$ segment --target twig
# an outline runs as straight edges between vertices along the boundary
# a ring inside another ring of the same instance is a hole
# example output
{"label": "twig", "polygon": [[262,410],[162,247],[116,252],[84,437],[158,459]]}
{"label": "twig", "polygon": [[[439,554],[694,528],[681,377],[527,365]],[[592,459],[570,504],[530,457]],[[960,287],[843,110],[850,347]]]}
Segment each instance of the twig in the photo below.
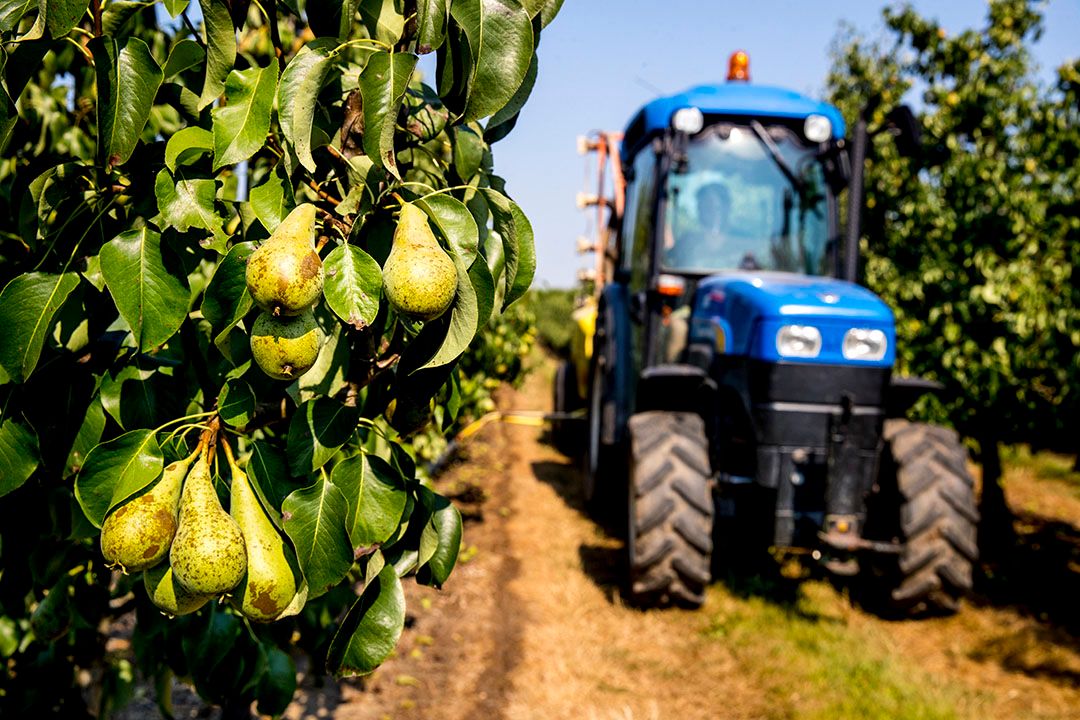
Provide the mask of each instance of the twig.
{"label": "twig", "polygon": [[330,195],[319,187],[320,186],[313,181],[309,179],[304,181],[310,188],[322,199],[337,207],[341,201]]}
{"label": "twig", "polygon": [[181,14],[184,23],[193,36],[196,42],[205,50],[207,50],[207,46],[200,34],[194,26],[187,14],[186,8]]}
{"label": "twig", "polygon": [[102,25],[102,13],[101,0],[91,0],[91,6],[93,15],[94,27],[94,33],[95,37],[99,37],[103,34]]}
{"label": "twig", "polygon": [[[283,60],[285,53],[282,44],[277,19],[277,11],[276,0],[268,0],[269,11],[266,13],[270,31],[271,41],[274,48],[275,55],[279,60]],[[284,66],[279,63],[279,73],[283,72]]]}

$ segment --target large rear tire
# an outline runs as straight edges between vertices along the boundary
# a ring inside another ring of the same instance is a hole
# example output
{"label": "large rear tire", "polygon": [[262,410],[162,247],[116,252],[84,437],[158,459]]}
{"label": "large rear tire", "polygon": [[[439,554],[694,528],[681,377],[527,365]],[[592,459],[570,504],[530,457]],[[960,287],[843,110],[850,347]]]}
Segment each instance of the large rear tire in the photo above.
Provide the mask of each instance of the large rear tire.
{"label": "large rear tire", "polygon": [[902,420],[887,420],[884,429],[885,450],[882,460],[879,495],[868,503],[867,535],[891,525],[893,538],[902,544],[902,552],[893,563],[876,565],[871,581],[877,588],[867,588],[871,598],[877,598],[886,613],[908,616],[951,614],[958,611],[960,600],[972,590],[974,566],[978,559],[976,535],[979,518],[972,479],[967,469],[967,454],[956,432],[941,427]]}
{"label": "large rear tire", "polygon": [[628,545],[630,574],[630,600],[637,606],[653,607],[671,604],[695,608],[705,601],[705,588],[711,580],[713,501],[710,485],[711,474],[706,433],[701,417],[692,413],[654,411],[636,414],[628,421],[631,441]]}

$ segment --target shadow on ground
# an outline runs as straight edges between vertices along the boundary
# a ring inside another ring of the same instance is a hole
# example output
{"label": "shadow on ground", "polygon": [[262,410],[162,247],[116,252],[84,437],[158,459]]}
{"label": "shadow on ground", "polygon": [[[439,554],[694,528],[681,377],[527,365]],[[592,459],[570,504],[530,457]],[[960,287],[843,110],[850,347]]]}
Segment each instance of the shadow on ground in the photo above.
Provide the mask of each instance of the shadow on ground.
{"label": "shadow on ground", "polygon": [[[972,659],[997,663],[1008,671],[1065,683],[1080,683],[1080,669],[1076,657],[1080,650],[1080,612],[1076,611],[1080,590],[1080,530],[1069,523],[1049,520],[1031,513],[1014,513],[1015,542],[1002,552],[993,564],[984,564],[976,574],[976,590],[971,602],[975,607],[1012,608],[1038,624],[1012,636],[990,639],[971,652]],[[730,566],[718,564],[713,573],[734,595],[743,598],[759,597],[813,622],[799,602],[803,578],[823,576],[812,568],[800,577],[787,577],[776,563],[758,561],[751,564]],[[623,545],[614,543],[583,544],[578,551],[584,571],[612,602],[627,601],[627,570]],[[552,487],[569,507],[588,517],[581,493],[582,481],[580,466],[569,460],[533,462],[531,467],[536,478]],[[611,522],[599,523],[610,538],[623,535]],[[840,580],[833,584],[841,591],[850,590],[850,583]]]}

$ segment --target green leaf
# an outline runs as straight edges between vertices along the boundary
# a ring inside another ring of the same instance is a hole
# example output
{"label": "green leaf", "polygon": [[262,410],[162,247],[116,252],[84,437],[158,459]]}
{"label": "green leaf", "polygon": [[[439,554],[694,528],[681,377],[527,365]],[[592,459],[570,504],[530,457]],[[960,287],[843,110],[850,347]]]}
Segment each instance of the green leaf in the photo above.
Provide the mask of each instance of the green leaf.
{"label": "green leaf", "polygon": [[564,1],[565,0],[522,0],[522,3],[528,12],[530,16],[534,18],[539,14],[541,18],[541,27],[546,27],[554,18],[559,11]]}
{"label": "green leaf", "polygon": [[460,513],[450,500],[421,486],[420,498],[430,515],[430,528],[436,540],[436,547],[426,564],[422,566],[418,572],[417,580],[423,584],[429,584],[439,588],[445,583],[455,566],[461,543],[462,522]]}
{"label": "green leaf", "polygon": [[257,708],[260,715],[277,717],[283,715],[293,699],[297,686],[297,669],[290,655],[282,649],[265,643],[263,647],[267,655],[267,669],[260,682],[257,698]]}
{"label": "green leaf", "polygon": [[342,491],[349,504],[349,511],[346,524],[353,549],[363,549],[385,542],[398,527],[407,502],[407,493],[400,474],[389,463],[377,456],[364,453],[337,463],[332,474],[332,480]]}
{"label": "green leaf", "polygon": [[25,15],[32,10],[38,7],[38,0],[0,0],[0,33],[7,34],[12,32],[19,26],[20,22]]}
{"label": "green leaf", "polygon": [[170,16],[175,19],[181,15],[188,7],[190,0],[164,0],[164,5]]}
{"label": "green leaf", "polygon": [[393,567],[387,566],[364,589],[360,596],[347,613],[332,641],[327,656],[327,669],[339,677],[371,673],[386,659],[395,648],[404,626],[405,614],[405,600],[401,582]]}
{"label": "green leaf", "polygon": [[[46,18],[45,22],[50,36],[55,39],[61,39],[71,31],[78,23],[87,10],[89,0],[43,0],[39,4],[39,12],[44,12]],[[107,9],[111,9],[111,3]]]}
{"label": "green leaf", "polygon": [[222,226],[222,219],[216,212],[216,180],[212,178],[198,177],[189,169],[179,166],[174,174],[164,168],[158,173],[155,183],[155,194],[159,210],[165,222],[179,232],[185,232],[194,227],[205,230],[212,235],[212,240],[207,240],[209,247],[224,255],[228,237]]}
{"label": "green leaf", "polygon": [[393,141],[395,126],[402,102],[418,58],[410,53],[390,53],[381,51],[372,54],[359,78],[359,87],[363,100],[364,130],[363,143],[365,152],[373,161],[377,159],[388,171],[398,176]]}
{"label": "green leaf", "polygon": [[95,398],[88,407],[65,462],[63,477],[66,478],[78,472],[81,468],[88,453],[99,443],[106,424],[105,413],[100,398]]}
{"label": "green leaf", "polygon": [[75,482],[75,495],[86,516],[99,529],[111,509],[153,482],[162,472],[164,459],[154,432],[150,430],[135,430],[98,445],[88,454],[86,461]]}
{"label": "green leaf", "polygon": [[306,402],[300,406],[290,421],[287,444],[291,473],[296,476],[303,476],[322,467],[353,434],[359,418],[359,410],[327,397],[320,397]]}
{"label": "green leaf", "polygon": [[107,36],[93,39],[88,45],[94,59],[97,88],[97,153],[100,165],[113,166],[123,164],[130,157],[149,118],[154,98],[163,79],[163,74],[146,44],[135,36],[119,41]]}
{"label": "green leaf", "polygon": [[331,54],[338,44],[334,38],[324,38],[307,43],[287,64],[280,79],[277,94],[277,104],[281,128],[285,138],[293,148],[300,163],[310,172],[314,172],[316,168],[311,152],[314,111],[324,79],[333,61]]}
{"label": "green leaf", "polygon": [[102,407],[117,423],[122,429],[133,429],[143,427],[151,427],[157,424],[159,392],[159,374],[153,369],[148,369],[134,364],[106,374],[102,381],[100,395]]}
{"label": "green leaf", "polygon": [[281,522],[279,509],[287,496],[297,488],[289,472],[284,452],[263,439],[253,442],[247,465],[247,472],[253,480],[253,485],[264,501],[264,505],[268,510],[275,522],[280,526]]}
{"label": "green leaf", "polygon": [[162,252],[160,235],[144,225],[142,229],[126,231],[103,246],[100,253],[101,270],[108,288],[120,313],[130,327],[140,350],[146,352],[164,343],[177,331],[187,315],[190,296],[187,279],[177,262],[167,260]]}
{"label": "green leaf", "polygon": [[468,43],[472,67],[467,84],[467,97],[462,120],[469,121],[493,115],[510,101],[526,76],[534,50],[534,41],[531,17],[517,0],[454,0],[450,13],[464,33]]}
{"label": "green leaf", "polygon": [[203,16],[204,38],[207,50],[205,79],[198,105],[200,111],[215,101],[223,92],[226,80],[235,63],[237,50],[236,34],[227,0],[199,0]]}
{"label": "green leaf", "polygon": [[[139,2],[128,0],[112,0],[104,5],[102,16],[102,31],[105,36],[118,37],[123,34],[127,23],[141,11],[154,5],[154,1],[146,2]],[[80,15],[87,9],[84,3]]]}
{"label": "green leaf", "polygon": [[477,334],[481,333],[491,317],[494,307],[496,294],[495,283],[490,270],[483,258],[480,258],[469,267],[469,276],[477,297],[478,309],[477,328]]}
{"label": "green leaf", "polygon": [[250,386],[244,381],[238,378],[232,378],[226,381],[218,398],[218,409],[221,419],[230,426],[242,429],[250,422],[254,415],[256,402],[256,398]]}
{"label": "green leaf", "polygon": [[[185,38],[177,42],[170,51],[163,70],[164,79],[168,80],[182,72],[197,66],[204,62],[206,53],[200,45],[194,40]],[[188,0],[182,0],[186,6]]]}
{"label": "green leaf", "polygon": [[465,126],[458,126],[453,129],[453,165],[458,176],[462,181],[467,182],[473,178],[480,170],[486,146],[483,140],[472,128]]}
{"label": "green leaf", "polygon": [[396,45],[403,36],[405,24],[405,18],[401,11],[401,0],[360,0],[358,10],[361,16],[361,20],[368,32],[369,36],[389,45]]}
{"label": "green leaf", "polygon": [[8,283],[0,294],[0,325],[4,333],[4,340],[0,345],[0,363],[12,381],[19,383],[24,382],[36,367],[45,339],[49,335],[54,317],[71,293],[79,285],[79,277],[75,272],[56,275],[35,272],[17,276]]}
{"label": "green leaf", "polygon": [[450,244],[466,265],[471,265],[477,256],[478,240],[479,233],[477,223],[465,204],[445,193],[440,193],[418,199],[414,203],[425,212],[442,235]]}
{"label": "green leaf", "polygon": [[293,492],[283,501],[282,510],[284,529],[292,541],[297,553],[297,558],[309,587],[309,599],[314,599],[336,586],[345,577],[352,565],[353,555],[345,526],[349,505],[339,488],[321,475],[314,485]]}
{"label": "green leaf", "polygon": [[256,216],[268,232],[272,233],[295,206],[295,199],[292,185],[286,172],[284,162],[278,162],[262,184],[252,189],[250,193],[250,204]]}
{"label": "green leaf", "polygon": [[[469,273],[461,258],[455,253],[450,253],[458,274],[458,286],[453,305],[445,316],[449,316],[449,324],[442,323],[445,328],[445,336],[433,357],[422,368],[432,368],[451,363],[467,349],[478,331],[478,322],[479,312],[477,296],[469,277]],[[430,327],[437,331],[440,330],[440,324],[430,322],[425,328]]]}
{"label": "green leaf", "polygon": [[450,10],[450,0],[417,0],[416,8],[417,16],[417,26],[416,37],[419,54],[425,54],[439,48],[444,43],[446,32],[446,26]]}
{"label": "green leaf", "polygon": [[225,105],[213,109],[214,170],[246,160],[265,145],[270,126],[271,112],[276,92],[279,64],[275,57],[265,68],[253,67],[242,71],[232,70],[225,83]]}
{"label": "green leaf", "polygon": [[18,111],[7,90],[5,87],[0,87],[0,153],[5,152],[13,134],[18,121]]}
{"label": "green leaf", "polygon": [[40,452],[38,439],[32,428],[23,425],[11,419],[6,419],[0,426],[0,498],[19,488],[28,480],[40,463]]}
{"label": "green leaf", "polygon": [[492,189],[483,189],[491,210],[494,228],[502,240],[505,262],[504,273],[505,291],[502,309],[504,310],[523,295],[531,285],[535,273],[536,263],[534,236],[530,222],[517,204],[502,194]]}
{"label": "green leaf", "polygon": [[530,96],[535,83],[538,71],[538,56],[534,53],[525,77],[518,89],[508,103],[491,117],[486,125],[483,136],[488,145],[505,137],[514,127],[520,112]]}
{"label": "green leaf", "polygon": [[354,245],[342,244],[335,248],[324,261],[324,298],[327,304],[340,319],[359,330],[363,329],[373,323],[378,312],[382,289],[382,270],[378,263],[362,249]]}
{"label": "green leaf", "polygon": [[177,164],[189,164],[205,154],[213,151],[213,133],[197,126],[190,126],[182,129],[173,135],[167,143],[165,151],[165,163],[169,171],[176,173]]}
{"label": "green leaf", "polygon": [[243,318],[252,307],[253,301],[246,285],[246,267],[248,259],[255,249],[255,242],[245,242],[234,245],[219,263],[204,292],[201,308],[201,313],[211,325],[214,335],[214,344],[228,357],[228,334]]}

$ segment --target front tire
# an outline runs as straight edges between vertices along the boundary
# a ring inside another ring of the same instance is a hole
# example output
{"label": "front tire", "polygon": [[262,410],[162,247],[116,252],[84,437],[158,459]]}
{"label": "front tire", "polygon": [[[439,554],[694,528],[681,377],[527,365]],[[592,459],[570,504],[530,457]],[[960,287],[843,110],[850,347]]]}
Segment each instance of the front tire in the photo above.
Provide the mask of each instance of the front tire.
{"label": "front tire", "polygon": [[645,608],[671,604],[695,608],[704,603],[705,589],[711,579],[713,504],[710,482],[711,473],[705,428],[701,417],[692,413],[654,411],[635,414],[629,422],[631,452],[628,545],[630,572],[630,601]]}
{"label": "front tire", "polygon": [[884,429],[885,450],[882,462],[880,494],[868,504],[868,534],[877,526],[892,526],[892,538],[902,544],[902,552],[896,560],[878,571],[871,581],[878,587],[867,589],[882,603],[884,612],[906,616],[951,614],[958,611],[960,600],[972,590],[974,566],[978,558],[976,535],[979,518],[972,479],[967,469],[967,454],[954,431],[931,425],[900,420],[887,420]]}

